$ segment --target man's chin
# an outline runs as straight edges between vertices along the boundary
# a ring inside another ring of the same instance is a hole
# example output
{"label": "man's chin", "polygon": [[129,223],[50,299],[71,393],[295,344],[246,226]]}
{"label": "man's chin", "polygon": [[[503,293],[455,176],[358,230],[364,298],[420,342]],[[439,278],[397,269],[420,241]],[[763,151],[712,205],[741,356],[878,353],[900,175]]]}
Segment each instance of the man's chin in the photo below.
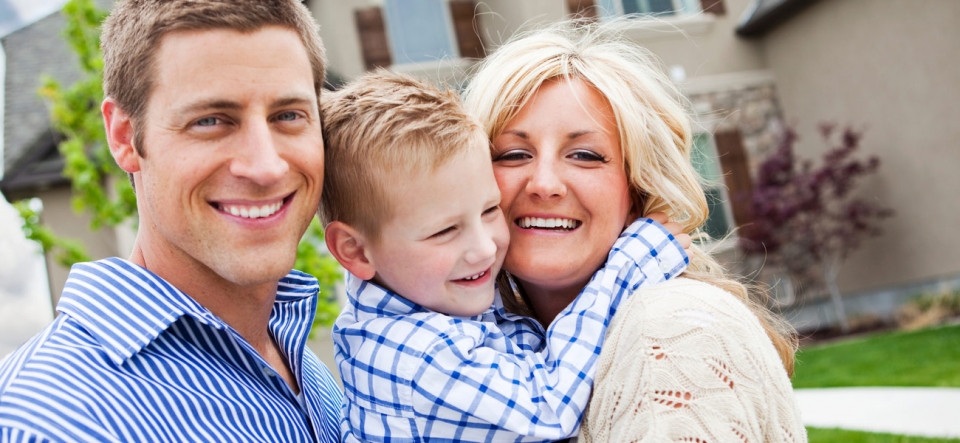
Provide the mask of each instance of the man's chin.
{"label": "man's chin", "polygon": [[295,261],[295,257],[272,258],[260,256],[237,258],[220,262],[213,270],[223,279],[239,287],[254,287],[260,285],[275,284],[290,272]]}

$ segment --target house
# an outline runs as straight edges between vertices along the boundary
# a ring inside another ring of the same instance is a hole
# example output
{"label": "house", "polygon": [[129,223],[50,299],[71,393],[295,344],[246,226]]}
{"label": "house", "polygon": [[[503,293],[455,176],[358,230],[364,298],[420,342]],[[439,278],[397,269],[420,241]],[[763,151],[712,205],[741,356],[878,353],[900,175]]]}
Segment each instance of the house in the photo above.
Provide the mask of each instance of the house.
{"label": "house", "polygon": [[[72,210],[70,182],[62,176],[64,161],[56,148],[61,137],[51,127],[48,106],[38,94],[44,74],[52,77],[66,86],[80,78],[79,64],[75,55],[61,36],[65,23],[64,17],[57,12],[0,38],[6,57],[6,70],[4,86],[4,173],[0,185],[0,191],[9,202],[32,198],[39,198],[43,204],[42,222],[62,236],[77,240],[85,245],[89,254],[96,258],[128,254],[131,237],[129,233],[118,235],[116,230],[109,228],[92,231],[89,227],[89,217],[84,214],[77,214]],[[53,307],[59,298],[69,270],[59,264],[48,253],[45,258]]]}
{"label": "house", "polygon": [[[953,22],[960,17],[960,3],[950,0],[908,2],[893,0],[477,0],[308,0],[320,24],[331,67],[348,80],[378,66],[456,85],[464,83],[471,64],[519,30],[580,15],[603,21],[633,12],[648,19],[627,20],[622,26],[624,33],[656,54],[692,104],[697,123],[695,158],[702,174],[718,183],[705,189],[712,200],[712,214],[705,228],[714,238],[728,238],[710,245],[730,267],[744,274],[756,274],[759,262],[744,259],[736,247],[736,227],[748,222],[748,211],[731,201],[730,195],[749,188],[757,164],[776,146],[785,127],[793,127],[800,137],[797,155],[814,159],[827,149],[816,130],[820,122],[829,121],[866,129],[861,155],[878,155],[883,163],[878,173],[862,184],[862,195],[893,207],[899,215],[884,222],[884,235],[868,241],[848,259],[839,280],[848,316],[889,316],[905,300],[920,293],[960,288],[960,235],[942,231],[960,223],[960,207],[954,195],[960,184],[959,126],[960,76],[960,32]],[[797,327],[805,331],[837,321],[821,293],[807,293],[801,300],[785,287],[777,286],[776,295]]]}
{"label": "house", "polygon": [[[879,155],[884,165],[863,186],[862,195],[893,207],[899,215],[884,222],[885,235],[868,241],[848,259],[839,281],[849,315],[890,315],[899,303],[919,293],[960,288],[960,236],[948,230],[960,222],[960,206],[953,195],[960,186],[959,126],[955,122],[960,94],[960,31],[952,24],[960,15],[960,3],[950,0],[905,1],[880,0],[307,0],[321,27],[335,85],[375,67],[385,67],[457,86],[468,80],[469,67],[519,30],[582,15],[601,21],[631,13],[657,17],[623,21],[623,33],[660,57],[691,103],[697,125],[695,156],[702,174],[718,183],[705,189],[712,198],[712,215],[705,229],[716,238],[727,238],[710,245],[730,267],[744,274],[755,274],[758,265],[737,252],[735,228],[749,221],[744,210],[731,203],[730,195],[751,186],[752,170],[776,144],[784,127],[793,127],[801,137],[797,155],[814,159],[825,150],[816,129],[822,120],[866,129],[862,153]],[[5,173],[0,189],[9,200],[38,196],[44,201],[44,220],[58,232],[83,239],[93,256],[124,255],[125,236],[109,231],[89,232],[86,222],[70,211],[68,186],[58,175],[62,167],[43,102],[34,94],[42,71],[69,83],[72,74],[65,62],[73,57],[59,38],[62,18],[57,13],[2,39],[7,56],[5,143]],[[833,312],[816,293],[797,299],[790,291],[776,292],[792,321],[803,331],[834,322]],[[52,294],[58,294],[67,273],[48,260]]]}

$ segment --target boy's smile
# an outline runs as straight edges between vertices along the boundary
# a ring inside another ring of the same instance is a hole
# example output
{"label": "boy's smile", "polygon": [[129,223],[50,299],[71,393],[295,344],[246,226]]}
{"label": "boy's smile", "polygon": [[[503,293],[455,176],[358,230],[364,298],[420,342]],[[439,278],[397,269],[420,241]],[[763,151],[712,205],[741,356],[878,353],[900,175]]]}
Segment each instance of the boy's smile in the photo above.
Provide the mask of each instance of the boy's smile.
{"label": "boy's smile", "polygon": [[483,312],[493,304],[495,276],[500,270],[509,240],[508,229],[503,215],[499,208],[500,194],[495,181],[488,152],[485,146],[477,146],[453,158],[432,172],[402,176],[398,173],[391,174],[388,180],[395,183],[385,191],[392,206],[393,217],[382,225],[380,240],[368,248],[369,257],[376,271],[375,282],[428,309],[454,316],[472,316]]}

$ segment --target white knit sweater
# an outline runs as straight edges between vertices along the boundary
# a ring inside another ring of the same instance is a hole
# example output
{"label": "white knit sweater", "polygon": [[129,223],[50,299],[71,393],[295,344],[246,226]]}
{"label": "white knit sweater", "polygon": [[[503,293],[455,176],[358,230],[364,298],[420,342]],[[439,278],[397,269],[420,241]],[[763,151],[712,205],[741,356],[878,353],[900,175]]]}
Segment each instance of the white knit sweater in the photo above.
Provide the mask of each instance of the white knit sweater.
{"label": "white knit sweater", "polygon": [[580,442],[806,442],[807,438],[788,376],[773,345],[758,320],[742,302],[731,294],[711,285],[684,278],[679,278],[637,292],[623,304],[611,324],[599,362],[592,401],[583,419]]}

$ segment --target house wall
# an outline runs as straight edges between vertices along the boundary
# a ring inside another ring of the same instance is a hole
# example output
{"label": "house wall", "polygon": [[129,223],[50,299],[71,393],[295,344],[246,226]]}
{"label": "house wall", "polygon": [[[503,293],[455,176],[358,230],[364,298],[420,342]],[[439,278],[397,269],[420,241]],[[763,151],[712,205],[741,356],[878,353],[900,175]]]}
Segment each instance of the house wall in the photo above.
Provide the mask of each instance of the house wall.
{"label": "house wall", "polygon": [[[102,258],[120,255],[118,241],[113,228],[103,228],[97,231],[91,231],[89,227],[90,216],[83,214],[78,215],[72,210],[71,197],[71,191],[69,187],[58,187],[40,191],[36,195],[43,203],[42,223],[52,229],[58,236],[76,240],[84,245],[89,256],[96,260]],[[69,270],[57,263],[49,252],[45,257],[52,304],[55,308],[63,289]]]}
{"label": "house wall", "polygon": [[954,230],[960,223],[960,206],[956,195],[960,187],[960,127],[957,123],[960,83],[960,2],[949,0],[848,0],[817,2],[767,34],[762,41],[766,64],[775,76],[785,118],[802,136],[798,148],[801,155],[816,156],[826,150],[817,133],[818,122],[830,121],[866,130],[860,154],[878,155],[882,162],[879,173],[863,183],[863,196],[894,207],[898,215],[884,222],[885,235],[867,242],[847,262],[840,277],[841,290],[848,295],[896,286],[908,292],[923,290],[918,285],[940,280],[947,283],[960,275],[960,236]]}

